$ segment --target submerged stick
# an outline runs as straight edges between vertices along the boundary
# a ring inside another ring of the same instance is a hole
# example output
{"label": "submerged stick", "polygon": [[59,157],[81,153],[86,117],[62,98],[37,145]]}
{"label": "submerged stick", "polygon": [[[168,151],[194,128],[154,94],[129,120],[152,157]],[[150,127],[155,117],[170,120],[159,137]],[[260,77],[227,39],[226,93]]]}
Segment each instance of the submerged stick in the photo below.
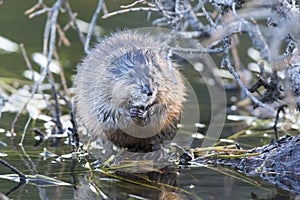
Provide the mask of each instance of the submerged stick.
{"label": "submerged stick", "polygon": [[17,174],[18,174],[18,175],[20,179],[20,183],[25,184],[26,182],[26,178],[25,174],[24,174],[21,172],[16,168],[5,161],[1,159],[0,158],[0,163],[11,170],[13,172]]}

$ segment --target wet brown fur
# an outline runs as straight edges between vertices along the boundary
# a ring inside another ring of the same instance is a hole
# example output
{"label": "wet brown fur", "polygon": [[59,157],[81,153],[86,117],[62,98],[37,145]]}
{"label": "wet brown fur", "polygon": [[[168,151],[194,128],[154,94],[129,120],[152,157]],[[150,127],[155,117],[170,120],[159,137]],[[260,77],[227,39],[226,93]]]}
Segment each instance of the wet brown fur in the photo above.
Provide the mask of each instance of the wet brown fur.
{"label": "wet brown fur", "polygon": [[[185,88],[182,76],[173,62],[172,73],[170,71],[167,60],[167,53],[162,50],[159,43],[155,39],[148,35],[130,31],[125,31],[116,33],[100,42],[83,60],[81,64],[79,65],[75,83],[75,93],[76,115],[82,124],[87,128],[92,140],[100,138],[105,141],[108,138],[111,142],[120,147],[124,147],[134,151],[152,151],[157,144],[161,144],[166,140],[170,140],[175,136],[177,129],[177,124],[180,120],[180,115],[182,111],[182,104],[185,99]],[[148,117],[149,125],[145,127],[145,134],[157,128],[156,134],[150,134],[149,137],[136,137],[139,133],[134,124],[130,124],[130,108],[134,107],[139,109],[139,105],[148,105],[148,103],[156,109],[149,119]],[[151,95],[143,93],[141,89],[141,85],[148,85],[151,90]],[[172,74],[176,81],[172,81]],[[130,61],[126,62],[128,57]],[[166,115],[166,119],[162,118]]]}

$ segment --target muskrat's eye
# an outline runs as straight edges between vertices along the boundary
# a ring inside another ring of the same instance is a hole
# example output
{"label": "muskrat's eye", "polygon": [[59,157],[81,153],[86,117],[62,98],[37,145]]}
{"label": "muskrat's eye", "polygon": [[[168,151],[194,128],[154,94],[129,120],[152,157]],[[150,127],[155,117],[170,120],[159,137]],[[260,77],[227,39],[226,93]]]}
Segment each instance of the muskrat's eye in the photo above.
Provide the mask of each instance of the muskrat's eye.
{"label": "muskrat's eye", "polygon": [[128,76],[131,78],[135,77],[134,76],[134,74],[132,73],[128,73]]}
{"label": "muskrat's eye", "polygon": [[150,90],[150,86],[147,84],[146,84],[142,86],[142,92],[146,94],[148,95],[146,96],[152,96],[153,93],[151,89]]}

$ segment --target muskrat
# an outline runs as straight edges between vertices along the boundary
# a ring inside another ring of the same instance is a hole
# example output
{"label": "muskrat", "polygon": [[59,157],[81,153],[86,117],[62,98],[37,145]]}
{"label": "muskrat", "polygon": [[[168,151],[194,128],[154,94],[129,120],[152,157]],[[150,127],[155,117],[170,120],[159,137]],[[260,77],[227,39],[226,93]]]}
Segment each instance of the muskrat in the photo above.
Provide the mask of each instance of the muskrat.
{"label": "muskrat", "polygon": [[170,140],[175,136],[182,111],[182,105],[185,100],[185,89],[184,80],[176,64],[172,62],[172,66],[169,67],[170,61],[167,53],[162,48],[160,43],[153,37],[148,34],[139,33],[134,31],[124,31],[115,33],[110,37],[104,38],[83,60],[79,66],[75,82],[75,107],[76,115],[81,123],[85,126],[92,139],[110,140],[115,146],[126,148],[131,151],[147,152],[159,149],[165,140]]}

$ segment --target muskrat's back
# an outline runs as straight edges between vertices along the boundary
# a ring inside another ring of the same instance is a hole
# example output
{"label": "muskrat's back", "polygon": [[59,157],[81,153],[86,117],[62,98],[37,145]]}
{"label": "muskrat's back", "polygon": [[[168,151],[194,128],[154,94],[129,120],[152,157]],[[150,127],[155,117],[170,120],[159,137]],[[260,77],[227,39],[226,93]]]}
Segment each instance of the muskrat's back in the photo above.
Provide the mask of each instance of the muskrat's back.
{"label": "muskrat's back", "polygon": [[114,34],[100,42],[84,59],[78,68],[75,86],[76,90],[75,98],[76,108],[76,114],[80,121],[87,129],[92,139],[101,138],[103,141],[108,139],[117,146],[127,148],[133,151],[151,151],[158,148],[165,140],[170,140],[175,136],[182,109],[182,104],[185,99],[185,88],[182,77],[174,63],[172,64],[172,68],[168,67],[167,53],[161,48],[159,43],[155,39],[148,35],[130,31],[125,31]]}

